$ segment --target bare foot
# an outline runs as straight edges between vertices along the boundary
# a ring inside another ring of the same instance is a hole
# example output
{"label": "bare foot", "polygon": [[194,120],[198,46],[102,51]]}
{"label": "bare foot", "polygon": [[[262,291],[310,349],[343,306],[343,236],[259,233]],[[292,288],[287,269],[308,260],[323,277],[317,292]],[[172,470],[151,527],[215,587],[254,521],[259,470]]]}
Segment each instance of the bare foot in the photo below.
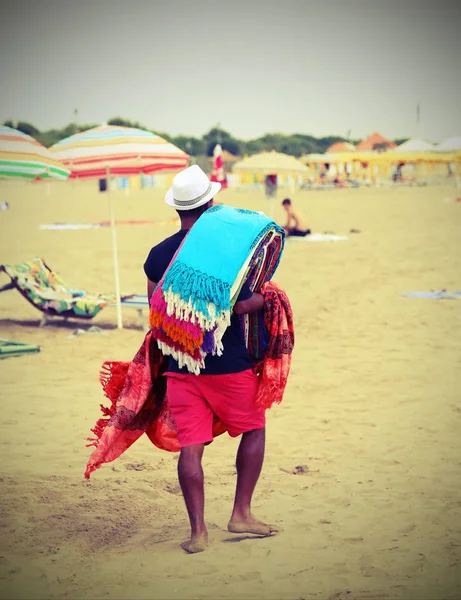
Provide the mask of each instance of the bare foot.
{"label": "bare foot", "polygon": [[208,538],[207,534],[200,534],[195,536],[192,536],[190,540],[187,540],[181,543],[181,547],[188,553],[196,553],[203,552],[206,548],[208,544]]}
{"label": "bare foot", "polygon": [[228,531],[232,533],[248,533],[263,536],[268,536],[273,535],[279,532],[279,530],[276,526],[268,524],[258,520],[252,515],[248,518],[232,517],[231,518],[228,524]]}

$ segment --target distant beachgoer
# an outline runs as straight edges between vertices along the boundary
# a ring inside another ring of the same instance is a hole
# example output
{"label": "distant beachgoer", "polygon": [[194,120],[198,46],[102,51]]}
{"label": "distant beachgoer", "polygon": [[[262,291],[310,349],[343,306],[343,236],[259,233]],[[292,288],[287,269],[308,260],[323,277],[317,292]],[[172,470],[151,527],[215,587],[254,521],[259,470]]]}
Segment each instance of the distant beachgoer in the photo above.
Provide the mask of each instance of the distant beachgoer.
{"label": "distant beachgoer", "polygon": [[403,183],[404,181],[403,173],[402,169],[405,164],[404,162],[400,162],[397,166],[395,172],[392,177],[393,182],[399,182]]}
{"label": "distant beachgoer", "polygon": [[1,202],[0,205],[0,210],[5,211],[9,209],[9,205],[8,202]]}
{"label": "distant beachgoer", "polygon": [[333,180],[333,183],[336,187],[341,188],[347,187],[346,186],[346,182],[338,175],[337,174]]}
{"label": "distant beachgoer", "polygon": [[270,174],[266,176],[265,181],[265,192],[266,198],[270,199],[271,198],[275,196],[277,192],[278,183],[276,174]]}
{"label": "distant beachgoer", "polygon": [[293,208],[291,200],[287,198],[283,200],[282,205],[285,210],[287,214],[287,221],[284,227],[287,236],[304,237],[311,233],[310,229],[306,228],[305,219],[303,214]]}

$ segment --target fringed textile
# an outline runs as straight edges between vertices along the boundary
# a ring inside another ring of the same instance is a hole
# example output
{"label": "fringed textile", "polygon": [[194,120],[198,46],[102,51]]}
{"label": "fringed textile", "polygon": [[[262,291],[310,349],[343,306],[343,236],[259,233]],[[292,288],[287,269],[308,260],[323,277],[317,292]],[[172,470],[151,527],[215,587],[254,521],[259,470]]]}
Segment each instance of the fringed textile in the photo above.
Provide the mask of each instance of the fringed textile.
{"label": "fringed textile", "polygon": [[264,321],[268,336],[267,345],[264,351],[264,358],[258,369],[259,379],[259,386],[256,401],[256,405],[261,408],[268,409],[275,403],[281,403],[287,382],[291,364],[291,357],[294,346],[294,330],[292,309],[288,298],[285,292],[273,282],[267,282],[261,291],[264,296]]}
{"label": "fringed textile", "polygon": [[151,299],[150,324],[153,333],[163,354],[172,356],[181,367],[187,367],[188,371],[198,375],[204,367],[204,360],[207,354],[222,355],[222,337],[230,322],[232,309],[243,283],[250,275],[255,290],[271,279],[278,265],[284,245],[284,231],[274,222],[265,216],[256,212],[219,205],[211,208],[195,223],[158,285]]}

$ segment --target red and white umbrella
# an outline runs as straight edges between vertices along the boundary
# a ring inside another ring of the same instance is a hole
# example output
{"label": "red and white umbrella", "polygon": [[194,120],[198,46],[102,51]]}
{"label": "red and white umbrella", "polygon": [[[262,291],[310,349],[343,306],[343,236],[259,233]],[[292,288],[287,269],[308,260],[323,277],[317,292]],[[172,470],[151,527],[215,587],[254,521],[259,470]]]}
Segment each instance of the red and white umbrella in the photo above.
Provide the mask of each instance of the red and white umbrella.
{"label": "red and white umbrella", "polygon": [[221,189],[224,189],[228,187],[227,179],[224,168],[222,152],[222,148],[220,144],[217,144],[214,149],[213,153],[214,159],[214,163],[212,173],[210,179],[213,182],[219,182],[221,185]]}
{"label": "red and white umbrella", "polygon": [[[190,159],[189,155],[154,133],[140,129],[128,127],[103,125],[73,135],[60,141],[49,149],[55,158],[70,169],[72,178],[108,178],[115,176],[124,176],[182,170],[188,166]],[[117,326],[122,329],[121,298],[115,220],[111,198],[111,186],[108,180],[108,186],[114,267],[115,289],[117,312]]]}
{"label": "red and white umbrella", "polygon": [[126,176],[140,173],[149,174],[161,171],[175,171],[185,169],[189,164],[189,155],[154,133],[140,129],[128,127],[103,125],[73,135],[58,142],[49,149],[59,161],[71,168],[71,177],[86,178],[105,178],[109,172],[111,176]]}

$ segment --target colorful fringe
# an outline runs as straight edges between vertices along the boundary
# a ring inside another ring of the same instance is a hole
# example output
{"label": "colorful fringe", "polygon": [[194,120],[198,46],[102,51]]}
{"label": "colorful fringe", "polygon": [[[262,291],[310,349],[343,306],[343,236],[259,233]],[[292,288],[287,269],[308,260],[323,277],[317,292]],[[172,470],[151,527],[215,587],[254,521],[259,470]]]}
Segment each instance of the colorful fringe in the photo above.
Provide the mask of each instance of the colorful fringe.
{"label": "colorful fringe", "polygon": [[[180,450],[175,424],[168,407],[165,372],[168,361],[159,350],[151,331],[146,334],[143,344],[131,362],[105,362],[102,367],[100,378],[104,393],[111,402],[109,407],[101,406],[102,416],[91,431],[96,436],[87,440],[95,449],[89,458],[84,477],[89,479],[92,472],[103,465],[116,459],[145,433],[156,447],[173,453]],[[268,336],[264,359],[255,367],[259,377],[259,385],[256,401],[257,406],[268,409],[275,403],[281,402],[289,373],[294,340],[293,318],[289,301],[285,293],[273,282],[264,284],[261,291],[264,296],[264,320]],[[224,424],[215,417],[213,425],[213,436],[217,437],[226,431]]]}
{"label": "colorful fringe", "polygon": [[[223,206],[214,206],[199,219],[183,242],[151,298],[150,323],[151,329],[163,354],[172,356],[181,367],[187,367],[188,371],[198,375],[203,367],[206,354],[222,354],[222,337],[230,322],[232,309],[244,280],[251,281],[253,291],[258,291],[264,283],[271,279],[278,265],[284,245],[284,231],[264,215],[250,211]],[[248,331],[256,328],[249,321]]]}

